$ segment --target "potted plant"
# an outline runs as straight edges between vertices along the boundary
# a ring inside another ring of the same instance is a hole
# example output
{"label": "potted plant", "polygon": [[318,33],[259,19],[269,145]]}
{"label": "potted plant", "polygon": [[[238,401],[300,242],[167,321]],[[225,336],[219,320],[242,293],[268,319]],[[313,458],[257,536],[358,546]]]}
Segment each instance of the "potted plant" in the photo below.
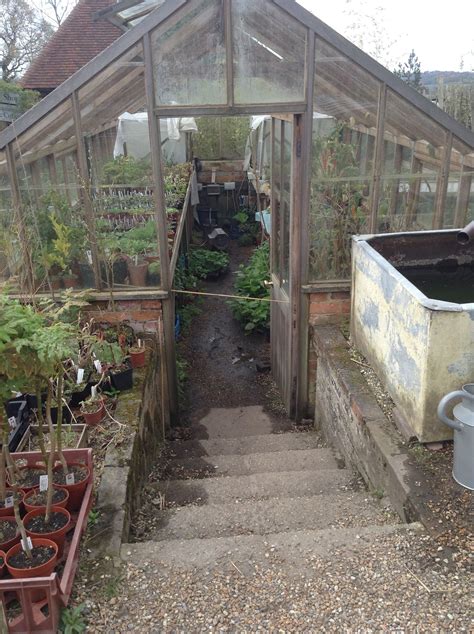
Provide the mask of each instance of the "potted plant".
{"label": "potted plant", "polygon": [[131,362],[133,368],[137,368],[144,367],[146,363],[146,348],[143,340],[138,338],[136,344],[130,347],[129,351]]}
{"label": "potted plant", "polygon": [[159,260],[157,261],[153,261],[149,264],[148,269],[148,286],[159,286],[160,282],[160,264]]}
{"label": "potted plant", "polygon": [[127,246],[127,254],[129,255],[128,268],[129,281],[132,286],[145,286],[148,268],[148,262],[144,260],[144,253],[146,253],[146,242],[139,240],[129,239],[126,244]]}
{"label": "potted plant", "polygon": [[102,396],[97,393],[97,386],[92,386],[91,395],[89,398],[82,402],[80,411],[87,425],[92,426],[96,425],[102,421],[106,414],[105,404]]}

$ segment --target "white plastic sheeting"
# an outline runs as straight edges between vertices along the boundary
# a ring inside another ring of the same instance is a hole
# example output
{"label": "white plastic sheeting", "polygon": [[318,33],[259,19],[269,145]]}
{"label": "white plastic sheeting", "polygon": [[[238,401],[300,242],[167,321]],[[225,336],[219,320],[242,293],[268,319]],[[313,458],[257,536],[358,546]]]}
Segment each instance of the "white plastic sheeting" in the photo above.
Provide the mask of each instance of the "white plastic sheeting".
{"label": "white plastic sheeting", "polygon": [[[118,118],[117,133],[114,149],[114,158],[125,153],[124,148],[125,144],[127,155],[138,159],[146,157],[150,154],[150,146],[147,113],[139,113],[133,114],[126,112]],[[160,128],[163,158],[173,163],[181,163],[186,161],[186,132],[197,132],[198,129],[194,118],[172,118],[170,119],[160,119]]]}

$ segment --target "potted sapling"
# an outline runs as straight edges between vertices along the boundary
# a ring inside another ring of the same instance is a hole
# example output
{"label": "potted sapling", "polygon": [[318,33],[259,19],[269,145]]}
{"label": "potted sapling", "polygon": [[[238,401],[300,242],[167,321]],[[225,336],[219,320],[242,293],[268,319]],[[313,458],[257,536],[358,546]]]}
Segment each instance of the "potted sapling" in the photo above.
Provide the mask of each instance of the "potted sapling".
{"label": "potted sapling", "polygon": [[124,391],[133,387],[133,369],[129,360],[125,357],[121,346],[117,343],[112,343],[103,341],[97,349],[96,354],[100,353],[100,357],[110,378],[112,386],[116,391]]}
{"label": "potted sapling", "polygon": [[[27,534],[20,512],[18,474],[18,470],[9,453],[8,444],[8,423],[2,410],[0,416],[0,423],[3,438],[0,471],[0,495],[4,500],[5,505],[11,507],[17,527],[15,539],[18,543],[10,546],[5,556],[5,563],[12,577],[18,578],[49,575],[55,568],[58,548],[55,543],[47,539],[31,539]],[[23,305],[5,296],[0,296],[0,356],[2,360],[0,379],[0,385],[5,386],[11,383],[24,388],[37,369],[37,357],[33,339],[35,334],[44,327],[44,318],[35,312],[32,307]],[[12,495],[6,497],[7,493],[4,476],[5,465],[7,469]]]}
{"label": "potted sapling", "polygon": [[131,346],[129,349],[129,353],[132,367],[137,368],[144,367],[146,363],[146,349],[144,341],[142,339],[138,338],[135,345]]}

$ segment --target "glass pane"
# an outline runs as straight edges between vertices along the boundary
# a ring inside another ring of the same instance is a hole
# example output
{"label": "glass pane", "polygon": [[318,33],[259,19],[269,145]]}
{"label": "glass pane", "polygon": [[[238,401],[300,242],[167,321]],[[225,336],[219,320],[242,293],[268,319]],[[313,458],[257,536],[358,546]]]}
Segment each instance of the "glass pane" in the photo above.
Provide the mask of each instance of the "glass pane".
{"label": "glass pane", "polygon": [[369,227],[369,210],[370,188],[374,166],[375,140],[379,86],[378,82],[349,59],[325,42],[317,39],[316,50],[310,214],[310,280],[342,279],[350,276],[351,235],[368,232]]}
{"label": "glass pane", "polygon": [[187,5],[154,30],[152,34],[152,47],[156,100],[158,105],[206,105],[225,104],[227,100],[223,0],[191,0]]}
{"label": "glass pane", "polygon": [[232,17],[234,60],[234,99],[237,104],[301,102],[305,100],[305,66],[307,35],[307,29],[300,23],[267,0],[232,0]]}
{"label": "glass pane", "polygon": [[200,117],[196,119],[197,132],[192,134],[192,155],[203,160],[244,160],[250,132],[250,119],[247,117]]}
{"label": "glass pane", "polygon": [[291,175],[292,153],[292,147],[293,125],[288,122],[283,122],[283,131],[282,174],[282,184],[281,205],[282,211],[281,215],[282,225],[282,249],[281,280],[282,287],[288,291],[289,287],[289,268],[290,246],[290,227],[291,217],[290,213],[291,207]]}

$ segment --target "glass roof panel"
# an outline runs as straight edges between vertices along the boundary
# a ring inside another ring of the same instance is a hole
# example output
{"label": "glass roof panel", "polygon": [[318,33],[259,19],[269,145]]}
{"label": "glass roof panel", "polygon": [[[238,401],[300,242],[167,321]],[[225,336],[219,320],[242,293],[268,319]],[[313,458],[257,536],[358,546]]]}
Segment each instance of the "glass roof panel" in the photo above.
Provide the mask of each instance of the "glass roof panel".
{"label": "glass roof panel", "polygon": [[218,105],[227,103],[225,34],[223,0],[191,0],[184,7],[155,29],[152,33],[152,50],[156,100],[157,105]]}
{"label": "glass roof panel", "polygon": [[237,104],[254,103],[270,103],[303,102],[305,98],[305,72],[307,37],[307,30],[304,26],[268,0],[232,0],[232,20],[234,59],[234,99]]}

